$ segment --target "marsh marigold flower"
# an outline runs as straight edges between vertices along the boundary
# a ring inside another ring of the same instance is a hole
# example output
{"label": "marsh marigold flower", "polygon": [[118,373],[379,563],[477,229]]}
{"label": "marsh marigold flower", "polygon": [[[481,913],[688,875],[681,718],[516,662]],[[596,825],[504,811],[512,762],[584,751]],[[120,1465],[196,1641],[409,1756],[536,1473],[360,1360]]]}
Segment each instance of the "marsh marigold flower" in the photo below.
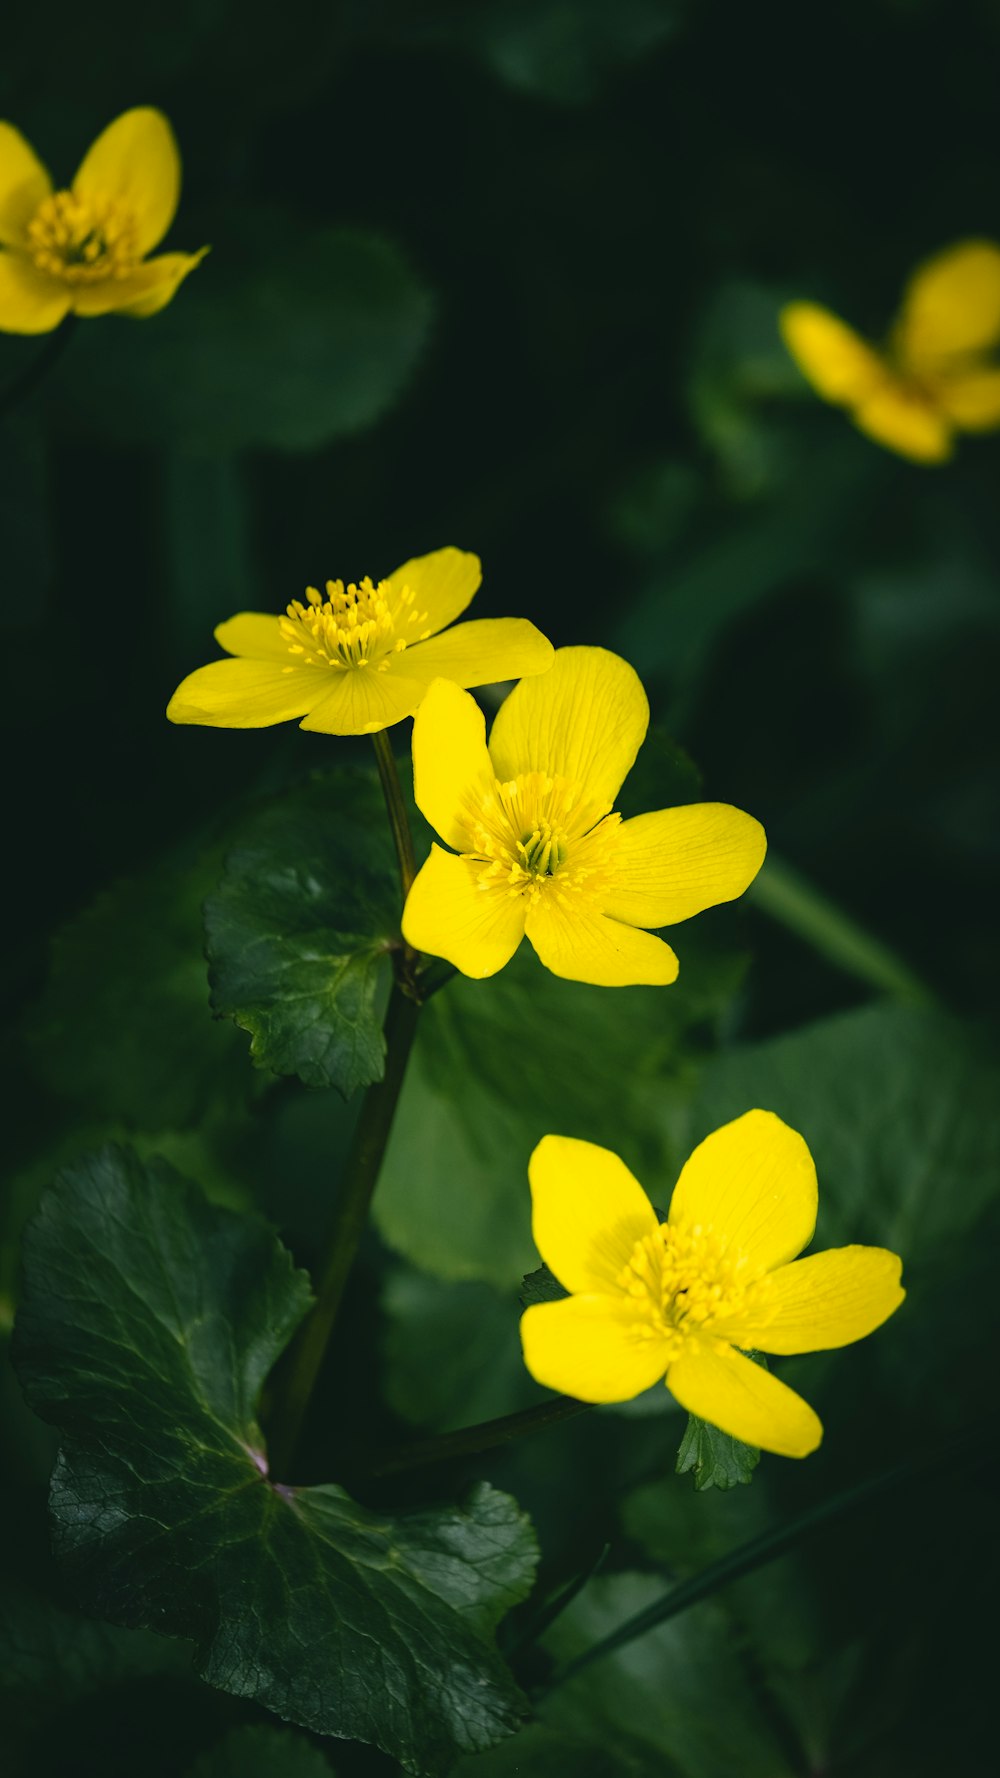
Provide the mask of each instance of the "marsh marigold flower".
{"label": "marsh marigold flower", "polygon": [[573,647],[558,650],[548,673],[517,685],[496,716],[487,749],[484,720],[475,700],[448,684],[433,685],[415,720],[413,742],[415,798],[421,811],[452,852],[435,845],[411,888],[403,916],[403,934],[415,949],[445,958],[467,976],[487,977],[506,965],[526,934],[544,965],[560,976],[605,986],[671,983],[678,974],[678,960],[668,944],[645,929],[674,924],[742,894],[762,866],[767,841],[758,821],[725,804],[698,804],[653,812],[624,821],[612,806],[645,736],[650,711],[641,683],[629,663],[601,648]]}
{"label": "marsh marigold flower", "polygon": [[173,722],[254,729],[301,717],[302,729],[341,735],[378,732],[416,712],[432,680],[442,676],[460,686],[473,686],[545,672],[554,656],[551,645],[529,620],[509,618],[470,621],[439,634],[467,608],[481,581],[481,565],[476,555],[448,547],[406,563],[376,585],[368,578],[355,585],[328,580],[324,593],[309,586],[305,602],[292,601],[284,617],[242,612],[215,629],[215,638],[234,659],[213,662],[189,675],[175,692],[166,713]]}
{"label": "marsh marigold flower", "polygon": [[50,176],[22,135],[11,124],[0,121],[0,330],[36,335],[53,330],[69,313],[90,317],[116,312],[144,318],[162,309],[208,249],[192,254],[170,253],[147,259],[169,229],[179,200],[181,172],[178,150],[169,122],[159,111],[145,107],[128,110],[109,125],[88,150],[69,189],[54,190]]}
{"label": "marsh marigold flower", "polygon": [[952,454],[956,431],[987,431],[1000,426],[1000,365],[987,356],[1000,341],[1000,247],[989,241],[970,241],[948,248],[919,269],[908,284],[901,311],[883,348],[873,347],[827,309],[804,301],[785,306],[779,319],[785,343],[802,371],[823,399],[846,408],[855,424],[873,440],[910,459],[926,463],[945,462]]}
{"label": "marsh marigold flower", "polygon": [[818,1199],[815,1169],[804,1139],[772,1113],[754,1109],[705,1138],[686,1163],[675,1188],[667,1222],[661,1223],[645,1192],[616,1154],[588,1142],[550,1135],[536,1147],[530,1162],[534,1239],[543,1259],[571,1296],[526,1309],[521,1324],[525,1364],[541,1384],[594,1404],[629,1400],[662,1379],[683,1408],[740,1440],[780,1455],[804,1458],[821,1443],[822,1424],[807,1403],[778,1378],[743,1354],[748,1350],[784,1355],[832,1349],[854,1342],[879,1327],[903,1301],[900,1258],[885,1249],[855,1245],[797,1258],[814,1233]]}

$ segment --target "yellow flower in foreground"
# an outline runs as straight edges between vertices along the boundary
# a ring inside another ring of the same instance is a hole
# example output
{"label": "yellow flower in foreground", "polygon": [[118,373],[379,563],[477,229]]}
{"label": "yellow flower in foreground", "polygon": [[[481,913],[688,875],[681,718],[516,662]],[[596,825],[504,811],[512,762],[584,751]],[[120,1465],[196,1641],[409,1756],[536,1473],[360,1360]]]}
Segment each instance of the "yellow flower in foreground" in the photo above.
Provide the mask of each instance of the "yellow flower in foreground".
{"label": "yellow flower in foreground", "polygon": [[1000,341],[1000,247],[988,241],[968,241],[945,250],[919,269],[908,284],[901,311],[884,349],[875,349],[824,307],[804,302],[791,303],[781,312],[780,325],[786,345],[805,376],[825,400],[848,409],[855,424],[873,440],[906,457],[924,463],[944,462],[952,455],[955,431],[987,431],[1000,426],[1000,366],[986,356]]}
{"label": "yellow flower in foreground", "polygon": [[207,249],[194,254],[170,253],[146,260],[170,227],[179,199],[181,172],[178,150],[168,121],[159,111],[143,107],[127,111],[110,124],[89,149],[69,189],[54,190],[50,176],[20,132],[4,121],[0,128],[0,330],[32,335],[52,331],[69,312],[89,317],[118,312],[144,318],[168,304],[183,278],[197,265]]}
{"label": "yellow flower in foreground", "polygon": [[754,1109],[705,1138],[686,1163],[673,1193],[668,1222],[661,1224],[645,1192],[616,1154],[590,1143],[549,1134],[537,1146],[530,1163],[534,1239],[546,1264],[571,1294],[567,1299],[528,1307],[520,1322],[526,1366],[537,1382],[585,1401],[601,1403],[629,1400],[662,1379],[686,1410],[751,1445],[785,1456],[805,1457],[822,1441],[822,1423],[804,1400],[739,1349],[784,1355],[839,1348],[868,1335],[891,1315],[903,1300],[898,1256],[878,1247],[850,1246],[796,1259],[813,1235],[818,1205],[815,1169],[805,1141],[772,1113]]}
{"label": "yellow flower in foreground", "polygon": [[376,586],[367,577],[357,585],[328,580],[324,595],[309,586],[305,604],[293,600],[284,617],[244,612],[216,627],[215,638],[234,659],[213,662],[186,677],[171,699],[166,715],[175,723],[235,728],[260,728],[303,716],[302,729],[341,735],[377,732],[415,713],[432,681],[441,676],[460,686],[475,686],[545,672],[553,659],[552,645],[525,619],[484,619],[459,625],[440,635],[469,605],[482,579],[478,556],[449,547],[409,561]]}
{"label": "yellow flower in foreground", "polygon": [[678,974],[678,960],[668,945],[645,929],[673,924],[744,893],[762,864],[767,844],[759,822],[727,804],[699,804],[649,813],[623,822],[612,806],[647,732],[649,709],[642,685],[629,663],[598,647],[559,649],[547,674],[516,686],[497,714],[487,750],[483,716],[474,700],[446,684],[433,685],[415,720],[413,742],[415,797],[421,811],[456,856],[435,845],[412,886],[403,915],[403,935],[415,949],[445,958],[467,976],[485,977],[504,967],[526,934],[544,964],[557,975],[605,986],[671,983]]}

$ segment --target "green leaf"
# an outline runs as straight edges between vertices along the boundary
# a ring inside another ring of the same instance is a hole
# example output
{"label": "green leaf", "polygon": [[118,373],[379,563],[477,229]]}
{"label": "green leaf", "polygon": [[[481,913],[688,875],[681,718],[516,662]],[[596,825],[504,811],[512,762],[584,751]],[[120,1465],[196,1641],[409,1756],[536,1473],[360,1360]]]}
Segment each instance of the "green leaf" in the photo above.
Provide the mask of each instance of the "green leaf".
{"label": "green leaf", "polygon": [[210,1014],[201,934],[201,903],[221,867],[217,846],[164,856],[144,875],[117,883],[58,933],[53,941],[49,979],[29,1024],[29,1052],[36,1071],[53,1090],[84,1107],[89,1122],[102,1118],[148,1129],[188,1128],[223,1091],[243,1095],[245,1074],[238,1038]]}
{"label": "green leaf", "polygon": [[[538,5],[537,0],[489,0],[457,18],[459,34],[504,83],[515,90],[562,106],[582,106],[596,97],[615,74],[673,35],[680,22],[681,0],[621,0],[611,9],[601,0],[574,0],[574,4]],[[449,40],[454,41],[456,21],[449,21]]]}
{"label": "green leaf", "polygon": [[745,1443],[690,1414],[687,1426],[677,1455],[676,1470],[677,1475],[693,1474],[695,1489],[699,1491],[715,1488],[724,1491],[739,1485],[750,1483],[760,1459],[760,1450]]}
{"label": "green leaf", "polygon": [[569,1294],[559,1282],[548,1266],[544,1263],[533,1271],[525,1275],[522,1281],[520,1300],[524,1308],[537,1304],[561,1300]]}
{"label": "green leaf", "polygon": [[330,1778],[333,1770],[324,1753],[300,1735],[264,1726],[246,1726],[232,1731],[199,1758],[190,1769],[188,1778]]}
{"label": "green leaf", "polygon": [[[736,1642],[722,1612],[712,1603],[703,1603],[610,1654],[548,1695],[540,1711],[546,1723],[586,1740],[593,1739],[631,1756],[636,1774],[680,1775],[696,1778],[791,1778],[789,1767],[747,1677]],[[544,1646],[556,1657],[557,1671],[663,1595],[663,1580],[657,1576],[626,1573],[593,1580],[547,1633]]]}
{"label": "green leaf", "polygon": [[[144,1166],[128,1151],[108,1149],[63,1176],[45,1198],[24,1240],[26,1288],[15,1337],[18,1366],[30,1403],[64,1433],[51,1494],[55,1549],[81,1604],[113,1622],[195,1640],[198,1671],[208,1682],[319,1733],[375,1743],[413,1772],[434,1770],[511,1732],[522,1713],[522,1701],[490,1639],[498,1620],[530,1587],[535,1551],[531,1529],[510,1498],[480,1485],[464,1505],[393,1516],[361,1507],[336,1485],[302,1488],[271,1483],[255,1411],[263,1380],[309,1305],[307,1281],[263,1222],[216,1208],[162,1162]],[[372,1647],[378,1647],[378,1681],[373,1686]]]}
{"label": "green leaf", "polygon": [[474,1424],[525,1408],[539,1398],[539,1391],[524,1367],[519,1336],[519,1310],[515,1296],[474,1280],[450,1284],[404,1266],[394,1266],[384,1287],[381,1305],[386,1324],[384,1397],[400,1418],[434,1431]]}
{"label": "green leaf", "polygon": [[[410,377],[428,336],[432,301],[397,247],[379,237],[344,229],[309,227],[282,211],[228,206],[207,219],[204,236],[214,248],[150,328],[113,318],[115,377],[108,383],[107,341],[101,329],[83,329],[61,377],[44,393],[61,417],[129,442],[170,443],[213,454],[263,446],[305,452],[370,426],[395,400]],[[185,245],[200,246],[188,217]]]}
{"label": "green leaf", "polygon": [[[482,984],[458,976],[424,1008],[373,1211],[385,1240],[421,1269],[449,1279],[478,1278],[508,1289],[538,1262],[531,1236],[527,1164],[533,1148],[545,1133],[568,1133],[617,1150],[651,1191],[662,1179],[664,1130],[674,1105],[691,1090],[686,1058],[722,1015],[742,975],[742,961],[731,954],[707,954],[685,933],[681,948],[681,979],[678,987],[603,989],[558,979],[539,964],[526,944],[501,974]],[[614,1057],[613,1080],[604,1073],[606,1057]]]}
{"label": "green leaf", "polygon": [[312,777],[260,811],[245,827],[227,861],[223,882],[205,905],[205,925],[213,1008],[252,1034],[251,1055],[257,1065],[283,1075],[297,1074],[308,1086],[334,1086],[345,1096],[382,1077],[385,1049],[379,1010],[387,953],[397,933],[399,913],[395,858],[375,775],[345,769]]}

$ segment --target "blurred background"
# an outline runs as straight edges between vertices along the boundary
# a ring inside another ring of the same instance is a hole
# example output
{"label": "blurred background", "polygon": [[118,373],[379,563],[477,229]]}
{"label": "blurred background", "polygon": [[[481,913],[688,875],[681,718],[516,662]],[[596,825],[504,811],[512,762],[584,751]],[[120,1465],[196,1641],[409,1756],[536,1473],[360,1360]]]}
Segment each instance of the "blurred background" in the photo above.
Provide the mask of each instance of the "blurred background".
{"label": "blurred background", "polygon": [[[84,323],[43,385],[0,425],[0,519],[8,859],[12,1229],[55,1164],[108,1130],[169,1151],[223,1198],[253,1193],[310,1256],[309,1177],[338,1111],[316,1096],[292,1110],[280,1086],[264,1161],[251,1122],[225,1122],[250,1079],[244,1035],[208,1021],[198,915],[234,814],[300,772],[361,750],[289,728],[250,734],[170,727],[162,714],[177,681],[216,654],[212,626],[241,609],[279,611],[310,582],[384,574],[410,556],[452,543],[481,554],[485,577],[473,614],[530,616],[557,644],[599,643],[624,652],[643,676],[664,741],[648,766],[646,808],[683,780],[762,819],[775,856],[881,944],[967,1029],[961,1043],[939,1036],[910,1078],[915,1105],[949,1069],[960,1093],[991,1039],[1000,984],[997,682],[1000,678],[1000,435],[965,439],[949,465],[922,469],[882,451],[809,391],[780,344],[776,314],[793,297],[823,301],[873,339],[885,334],[914,265],[962,237],[1000,238],[1000,12],[991,0],[848,0],[820,11],[784,0],[484,0],[477,4],[200,0],[80,6],[57,0],[5,23],[0,106],[64,184],[96,133],[125,107],[150,102],[172,119],[184,161],[183,201],[166,246],[213,251],[160,317]],[[971,1635],[974,1508],[960,1537],[944,1492],[910,1508],[932,1595],[911,1592],[913,1544],[880,1566],[852,1532],[844,1546],[898,1613],[866,1656],[843,1630],[842,1547],[827,1550],[811,1610],[838,1627],[812,1715],[800,1680],[768,1684],[766,1756],[738,1714],[729,1744],[655,1742],[656,1770],[853,1775],[936,1769],[954,1722],[944,1705],[931,1727],[901,1704],[889,1731],[874,1659],[912,1701],[933,1673],[959,1688],[962,1659],[942,1633]],[[723,949],[698,975],[680,1024],[727,1046],[771,1040],[870,1002],[873,987],[794,932],[765,895],[724,916]],[[606,1494],[640,1488],[619,1530],[640,1569],[683,1572],[756,1525],[764,1488],[684,1498],[685,1521],[662,1523],[639,1457],[663,1423],[640,1420]],[[388,1415],[410,1400],[411,1316],[449,1348],[458,1298],[435,1296],[436,1255],[396,1227],[390,1190],[383,1233],[411,1260],[390,1282]],[[223,1706],[199,1693],[180,1745],[149,1751],[138,1704],[123,1755],[99,1742],[100,1769],[184,1770]],[[909,1353],[910,1430],[924,1422],[919,1368],[933,1348],[945,1396],[966,1358],[947,1289],[937,1321]],[[496,1475],[556,1528],[564,1489],[596,1454],[574,1431],[536,1501],[523,1466]],[[36,1503],[48,1448],[9,1390],[8,1472]],[[484,1402],[466,1378],[422,1416],[441,1425],[518,1405],[521,1374]],[[749,1602],[742,1628],[779,1620],[789,1672],[809,1637],[785,1596]],[[985,1083],[973,1163],[975,1217],[999,1143]],[[0,335],[0,393],[45,343]],[[561,1745],[555,1726],[536,1769],[605,1773]],[[489,1292],[498,1280],[451,1260],[436,1267],[452,1289]],[[942,1629],[905,1664],[904,1635],[919,1609]],[[722,1070],[704,1103],[731,1115],[747,1103]],[[560,1580],[590,1559],[604,1532],[556,1555]],[[891,1020],[871,1034],[871,1069],[896,1048]],[[978,1734],[964,1668],[962,1754]],[[708,1660],[703,1719],[727,1684]],[[675,1150],[694,1109],[664,1111]],[[875,1089],[872,1113],[910,1115]],[[885,1428],[883,1399],[872,1384],[870,1423]],[[879,1219],[844,1239],[887,1239]],[[773,1482],[797,1510],[799,1478]],[[7,1245],[3,1286],[12,1295],[17,1263]],[[363,1358],[352,1388],[373,1387]]]}

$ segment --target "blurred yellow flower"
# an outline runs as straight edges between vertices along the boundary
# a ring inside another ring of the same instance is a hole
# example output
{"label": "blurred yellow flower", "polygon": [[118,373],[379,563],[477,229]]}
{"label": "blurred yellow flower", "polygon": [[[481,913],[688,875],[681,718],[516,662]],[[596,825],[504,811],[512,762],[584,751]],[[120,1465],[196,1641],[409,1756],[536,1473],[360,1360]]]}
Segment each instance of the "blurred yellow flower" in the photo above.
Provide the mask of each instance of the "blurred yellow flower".
{"label": "blurred yellow flower", "polygon": [[468,977],[487,977],[506,965],[526,934],[544,965],[561,977],[607,986],[672,983],[678,974],[678,960],[668,945],[645,929],[674,924],[742,894],[761,868],[767,844],[759,822],[727,804],[700,804],[658,811],[623,822],[612,805],[645,737],[650,710],[639,677],[623,659],[598,647],[559,649],[547,674],[519,684],[499,709],[487,749],[484,719],[475,701],[446,683],[432,686],[416,718],[413,740],[415,798],[422,812],[453,853],[435,845],[408,894],[402,932],[414,949],[445,958]]}
{"label": "blurred yellow flower", "polygon": [[166,713],[173,722],[235,728],[260,728],[303,716],[302,729],[341,735],[379,732],[415,713],[433,679],[445,678],[460,686],[480,685],[545,672],[554,657],[550,642],[526,619],[484,619],[461,624],[440,635],[469,605],[482,579],[478,556],[449,547],[409,561],[376,585],[367,577],[357,585],[328,580],[324,595],[310,586],[304,602],[292,601],[285,617],[244,612],[217,626],[215,638],[234,659],[216,661],[189,674],[174,694]]}
{"label": "blurred yellow flower", "polygon": [[875,441],[916,462],[939,463],[952,456],[956,431],[986,431],[1000,427],[1000,365],[987,356],[1000,341],[1000,247],[989,241],[968,241],[945,250],[916,271],[905,292],[902,308],[883,350],[876,349],[825,308],[801,301],[784,307],[779,320],[785,343],[801,370],[824,400],[847,408],[855,424]]}
{"label": "blurred yellow flower", "polygon": [[790,1457],[805,1457],[822,1439],[822,1424],[807,1402],[743,1353],[746,1349],[784,1355],[839,1348],[872,1333],[904,1301],[899,1257],[882,1248],[850,1246],[796,1259],[814,1233],[818,1196],[814,1165],[804,1139],[769,1111],[753,1110],[709,1135],[686,1162],[673,1193],[668,1222],[661,1224],[645,1192],[616,1154],[590,1143],[549,1134],[530,1158],[534,1239],[545,1262],[571,1296],[526,1309],[521,1324],[525,1365],[539,1383],[588,1402],[603,1403],[629,1400],[662,1379],[686,1410],[753,1446]]}
{"label": "blurred yellow flower", "polygon": [[111,123],[90,147],[69,189],[54,191],[50,176],[20,133],[7,122],[0,123],[0,331],[39,335],[52,330],[70,313],[90,317],[118,311],[138,318],[152,315],[169,302],[179,285],[209,249],[194,254],[170,253],[146,259],[170,228],[179,200],[181,171],[177,145],[167,119],[157,110],[145,107],[128,110]]}

